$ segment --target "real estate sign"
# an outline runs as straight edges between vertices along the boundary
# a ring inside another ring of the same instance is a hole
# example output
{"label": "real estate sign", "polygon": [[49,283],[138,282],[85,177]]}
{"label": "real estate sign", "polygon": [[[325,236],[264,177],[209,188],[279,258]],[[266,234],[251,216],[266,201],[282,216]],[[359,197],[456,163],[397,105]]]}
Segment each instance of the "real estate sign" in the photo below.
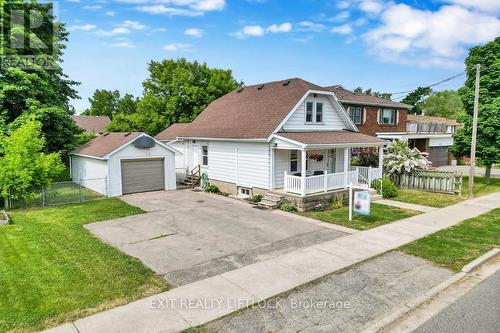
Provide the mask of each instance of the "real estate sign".
{"label": "real estate sign", "polygon": [[370,214],[370,193],[367,191],[356,191],[354,194],[354,201],[353,203],[354,213],[358,215],[362,215],[369,216]]}

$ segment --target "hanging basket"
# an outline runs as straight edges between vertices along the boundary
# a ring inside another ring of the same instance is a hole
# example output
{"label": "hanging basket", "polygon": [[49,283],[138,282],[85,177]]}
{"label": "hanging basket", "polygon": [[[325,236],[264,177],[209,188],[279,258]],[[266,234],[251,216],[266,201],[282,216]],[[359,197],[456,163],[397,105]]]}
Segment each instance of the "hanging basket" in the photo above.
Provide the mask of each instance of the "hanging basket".
{"label": "hanging basket", "polygon": [[308,159],[312,160],[321,161],[323,160],[323,155],[318,153],[311,153],[310,155],[309,153]]}

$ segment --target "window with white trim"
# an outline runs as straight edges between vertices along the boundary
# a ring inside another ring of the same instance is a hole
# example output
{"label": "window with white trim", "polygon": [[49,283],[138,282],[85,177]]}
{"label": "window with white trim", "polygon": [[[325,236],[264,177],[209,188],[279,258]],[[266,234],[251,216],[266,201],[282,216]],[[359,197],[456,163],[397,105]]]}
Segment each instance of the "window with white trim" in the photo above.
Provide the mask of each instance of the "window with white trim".
{"label": "window with white trim", "polygon": [[290,153],[290,172],[297,172],[298,170],[298,151],[296,150],[291,150]]}
{"label": "window with white trim", "polygon": [[355,106],[350,106],[349,109],[349,115],[352,121],[356,124],[361,124],[363,119],[363,107]]}
{"label": "window with white trim", "polygon": [[202,165],[204,166],[208,166],[208,147],[209,146],[205,145],[203,146],[202,147]]}
{"label": "window with white trim", "polygon": [[305,122],[308,123],[322,123],[323,121],[323,103],[321,102],[316,102],[308,101],[310,102],[306,102],[306,111]]}
{"label": "window with white trim", "polygon": [[243,197],[250,197],[251,193],[251,189],[249,188],[243,187],[239,187],[239,195]]}
{"label": "window with white trim", "polygon": [[380,116],[379,123],[381,124],[385,124],[394,125],[396,122],[396,110],[394,109],[380,109]]}

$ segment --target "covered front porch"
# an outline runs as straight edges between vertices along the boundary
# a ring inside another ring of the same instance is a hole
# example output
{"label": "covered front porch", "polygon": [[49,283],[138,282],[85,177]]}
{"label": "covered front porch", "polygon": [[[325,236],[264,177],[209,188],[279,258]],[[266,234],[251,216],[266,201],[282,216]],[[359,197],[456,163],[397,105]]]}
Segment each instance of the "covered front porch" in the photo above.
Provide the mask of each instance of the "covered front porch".
{"label": "covered front porch", "polygon": [[[336,132],[290,133],[281,133],[275,139],[273,150],[273,162],[274,174],[273,191],[296,195],[303,197],[331,191],[337,191],[346,188],[349,184],[369,188],[372,180],[382,178],[382,171],[381,167],[383,159],[383,146],[387,143],[379,139],[358,133],[340,131]],[[377,167],[363,166],[352,166],[351,161],[352,152],[360,148],[371,148],[377,151],[379,163]]]}

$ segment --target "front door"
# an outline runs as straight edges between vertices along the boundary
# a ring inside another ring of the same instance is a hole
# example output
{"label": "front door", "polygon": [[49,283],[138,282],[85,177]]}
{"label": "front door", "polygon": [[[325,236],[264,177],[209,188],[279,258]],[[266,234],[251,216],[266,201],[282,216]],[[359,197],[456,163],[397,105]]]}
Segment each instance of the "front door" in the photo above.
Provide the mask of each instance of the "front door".
{"label": "front door", "polygon": [[328,151],[327,167],[328,173],[335,173],[336,155],[336,151],[333,149],[329,150]]}
{"label": "front door", "polygon": [[190,169],[192,169],[200,164],[200,146],[197,144],[192,144],[191,148],[191,164]]}

